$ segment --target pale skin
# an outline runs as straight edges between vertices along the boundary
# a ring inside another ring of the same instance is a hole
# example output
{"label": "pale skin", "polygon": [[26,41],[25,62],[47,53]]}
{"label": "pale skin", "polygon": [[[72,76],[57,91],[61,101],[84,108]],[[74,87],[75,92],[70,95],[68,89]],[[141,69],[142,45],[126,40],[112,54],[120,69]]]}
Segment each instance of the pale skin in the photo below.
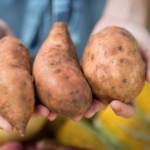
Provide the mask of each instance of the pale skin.
{"label": "pale skin", "polygon": [[[134,36],[137,40],[141,48],[141,52],[146,62],[146,79],[149,83],[150,81],[150,35],[146,29],[146,25],[148,16],[147,17],[148,11],[148,7],[150,4],[150,0],[107,0],[107,1],[102,17],[99,19],[92,32],[91,35],[96,33],[108,26],[113,25],[125,28],[126,29],[134,35]],[[128,104],[123,103],[118,100],[114,100],[109,104],[112,109],[116,115],[126,118],[132,117],[135,113],[135,109],[134,100],[132,100],[132,102]],[[92,103],[89,109],[83,114],[79,116],[75,116],[71,118],[72,120],[77,121],[81,120],[83,118],[81,117],[90,118],[92,117],[98,112],[103,110],[108,106],[96,99],[93,99]],[[34,110],[33,117],[41,116],[45,117],[51,121],[55,120],[57,116],[57,114],[48,110],[45,106],[41,105],[37,105]],[[0,21],[0,39],[2,36],[9,35],[13,35],[9,28],[8,27],[4,22]],[[10,132],[14,129],[13,128],[5,119],[0,116],[0,128],[4,129],[6,131]]]}

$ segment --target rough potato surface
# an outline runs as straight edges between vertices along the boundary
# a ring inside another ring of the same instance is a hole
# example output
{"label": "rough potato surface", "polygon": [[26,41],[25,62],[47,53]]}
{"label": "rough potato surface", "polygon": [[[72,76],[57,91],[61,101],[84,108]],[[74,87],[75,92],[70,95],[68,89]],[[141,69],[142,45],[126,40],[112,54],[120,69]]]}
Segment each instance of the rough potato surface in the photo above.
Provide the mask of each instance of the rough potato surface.
{"label": "rough potato surface", "polygon": [[112,26],[104,29],[100,32],[92,36],[89,41],[84,51],[82,62],[82,66],[84,74],[89,83],[91,87],[92,91],[97,98],[101,101],[108,103],[115,99],[120,100],[123,102],[128,103],[138,95],[141,91],[143,87],[145,79],[145,63],[140,53],[140,49],[138,44],[136,40],[128,31],[124,29],[119,27]]}
{"label": "rough potato surface", "polygon": [[4,38],[0,40],[0,113],[6,120],[16,128],[22,136],[25,132],[27,125],[28,122],[33,112],[34,106],[34,93],[33,80],[31,75],[30,60],[29,54],[27,50],[23,45],[21,41],[14,37],[4,37]]}
{"label": "rough potato surface", "polygon": [[35,84],[36,92],[39,98],[44,105],[48,107],[51,111],[69,116],[74,116],[79,115],[85,112],[89,107],[91,103],[92,97],[91,90],[81,70],[76,54],[75,48],[73,43],[68,32],[67,25],[64,23],[58,22],[53,25],[49,35],[41,47],[35,59],[33,69],[33,73],[35,80]]}

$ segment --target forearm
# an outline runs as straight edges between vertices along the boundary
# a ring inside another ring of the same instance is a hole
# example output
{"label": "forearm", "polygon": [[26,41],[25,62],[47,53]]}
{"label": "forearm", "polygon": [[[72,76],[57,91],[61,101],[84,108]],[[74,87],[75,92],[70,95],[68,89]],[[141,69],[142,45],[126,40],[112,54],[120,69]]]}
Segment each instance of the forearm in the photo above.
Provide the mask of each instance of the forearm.
{"label": "forearm", "polygon": [[107,1],[103,15],[105,17],[113,17],[113,18],[125,21],[130,21],[138,23],[142,25],[145,25],[147,23],[148,15],[148,11],[150,3],[150,0],[107,0]]}

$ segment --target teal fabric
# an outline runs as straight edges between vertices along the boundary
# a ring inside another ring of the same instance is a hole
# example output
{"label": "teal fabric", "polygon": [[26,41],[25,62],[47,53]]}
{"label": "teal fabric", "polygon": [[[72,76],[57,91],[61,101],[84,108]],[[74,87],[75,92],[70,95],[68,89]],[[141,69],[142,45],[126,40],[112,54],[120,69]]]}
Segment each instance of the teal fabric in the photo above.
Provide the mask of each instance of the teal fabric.
{"label": "teal fabric", "polygon": [[53,23],[58,21],[67,22],[68,26],[71,37],[76,46],[77,52],[79,59],[81,59],[84,48],[88,39],[90,33],[96,22],[100,17],[102,13],[105,4],[105,0],[0,0],[0,18],[5,20],[17,37],[22,40],[25,46],[29,49],[32,60],[34,58],[39,48],[47,36],[50,30]]}

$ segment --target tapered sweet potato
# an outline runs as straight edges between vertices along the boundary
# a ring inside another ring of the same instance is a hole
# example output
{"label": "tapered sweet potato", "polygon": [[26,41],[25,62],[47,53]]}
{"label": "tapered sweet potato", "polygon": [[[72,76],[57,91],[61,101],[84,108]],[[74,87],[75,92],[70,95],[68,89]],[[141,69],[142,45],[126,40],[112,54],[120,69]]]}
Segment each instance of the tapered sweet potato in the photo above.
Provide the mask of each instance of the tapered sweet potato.
{"label": "tapered sweet potato", "polygon": [[120,100],[123,102],[128,103],[138,95],[141,91],[143,87],[145,80],[145,63],[141,55],[139,46],[135,38],[128,31],[124,29],[119,27],[112,26],[107,28],[92,36],[89,41],[87,45],[83,54],[82,62],[82,66],[84,74],[87,79],[88,83],[89,83],[94,94],[98,99],[106,103],[108,103],[115,99]]}
{"label": "tapered sweet potato", "polygon": [[81,70],[77,57],[74,45],[71,39],[67,29],[67,25],[65,23],[57,22],[53,26],[47,38],[41,47],[35,59],[33,67],[33,75],[35,79],[35,86],[37,94],[42,103],[50,109],[51,111],[69,116],[74,116],[79,115],[85,112],[89,107],[91,103],[92,97],[91,90]]}
{"label": "tapered sweet potato", "polygon": [[34,92],[33,79],[31,75],[30,59],[29,54],[27,50],[23,45],[21,41],[14,37],[5,37],[0,40],[0,114],[11,124],[16,128],[22,136],[25,132],[27,125],[28,122],[32,114],[34,107]]}

